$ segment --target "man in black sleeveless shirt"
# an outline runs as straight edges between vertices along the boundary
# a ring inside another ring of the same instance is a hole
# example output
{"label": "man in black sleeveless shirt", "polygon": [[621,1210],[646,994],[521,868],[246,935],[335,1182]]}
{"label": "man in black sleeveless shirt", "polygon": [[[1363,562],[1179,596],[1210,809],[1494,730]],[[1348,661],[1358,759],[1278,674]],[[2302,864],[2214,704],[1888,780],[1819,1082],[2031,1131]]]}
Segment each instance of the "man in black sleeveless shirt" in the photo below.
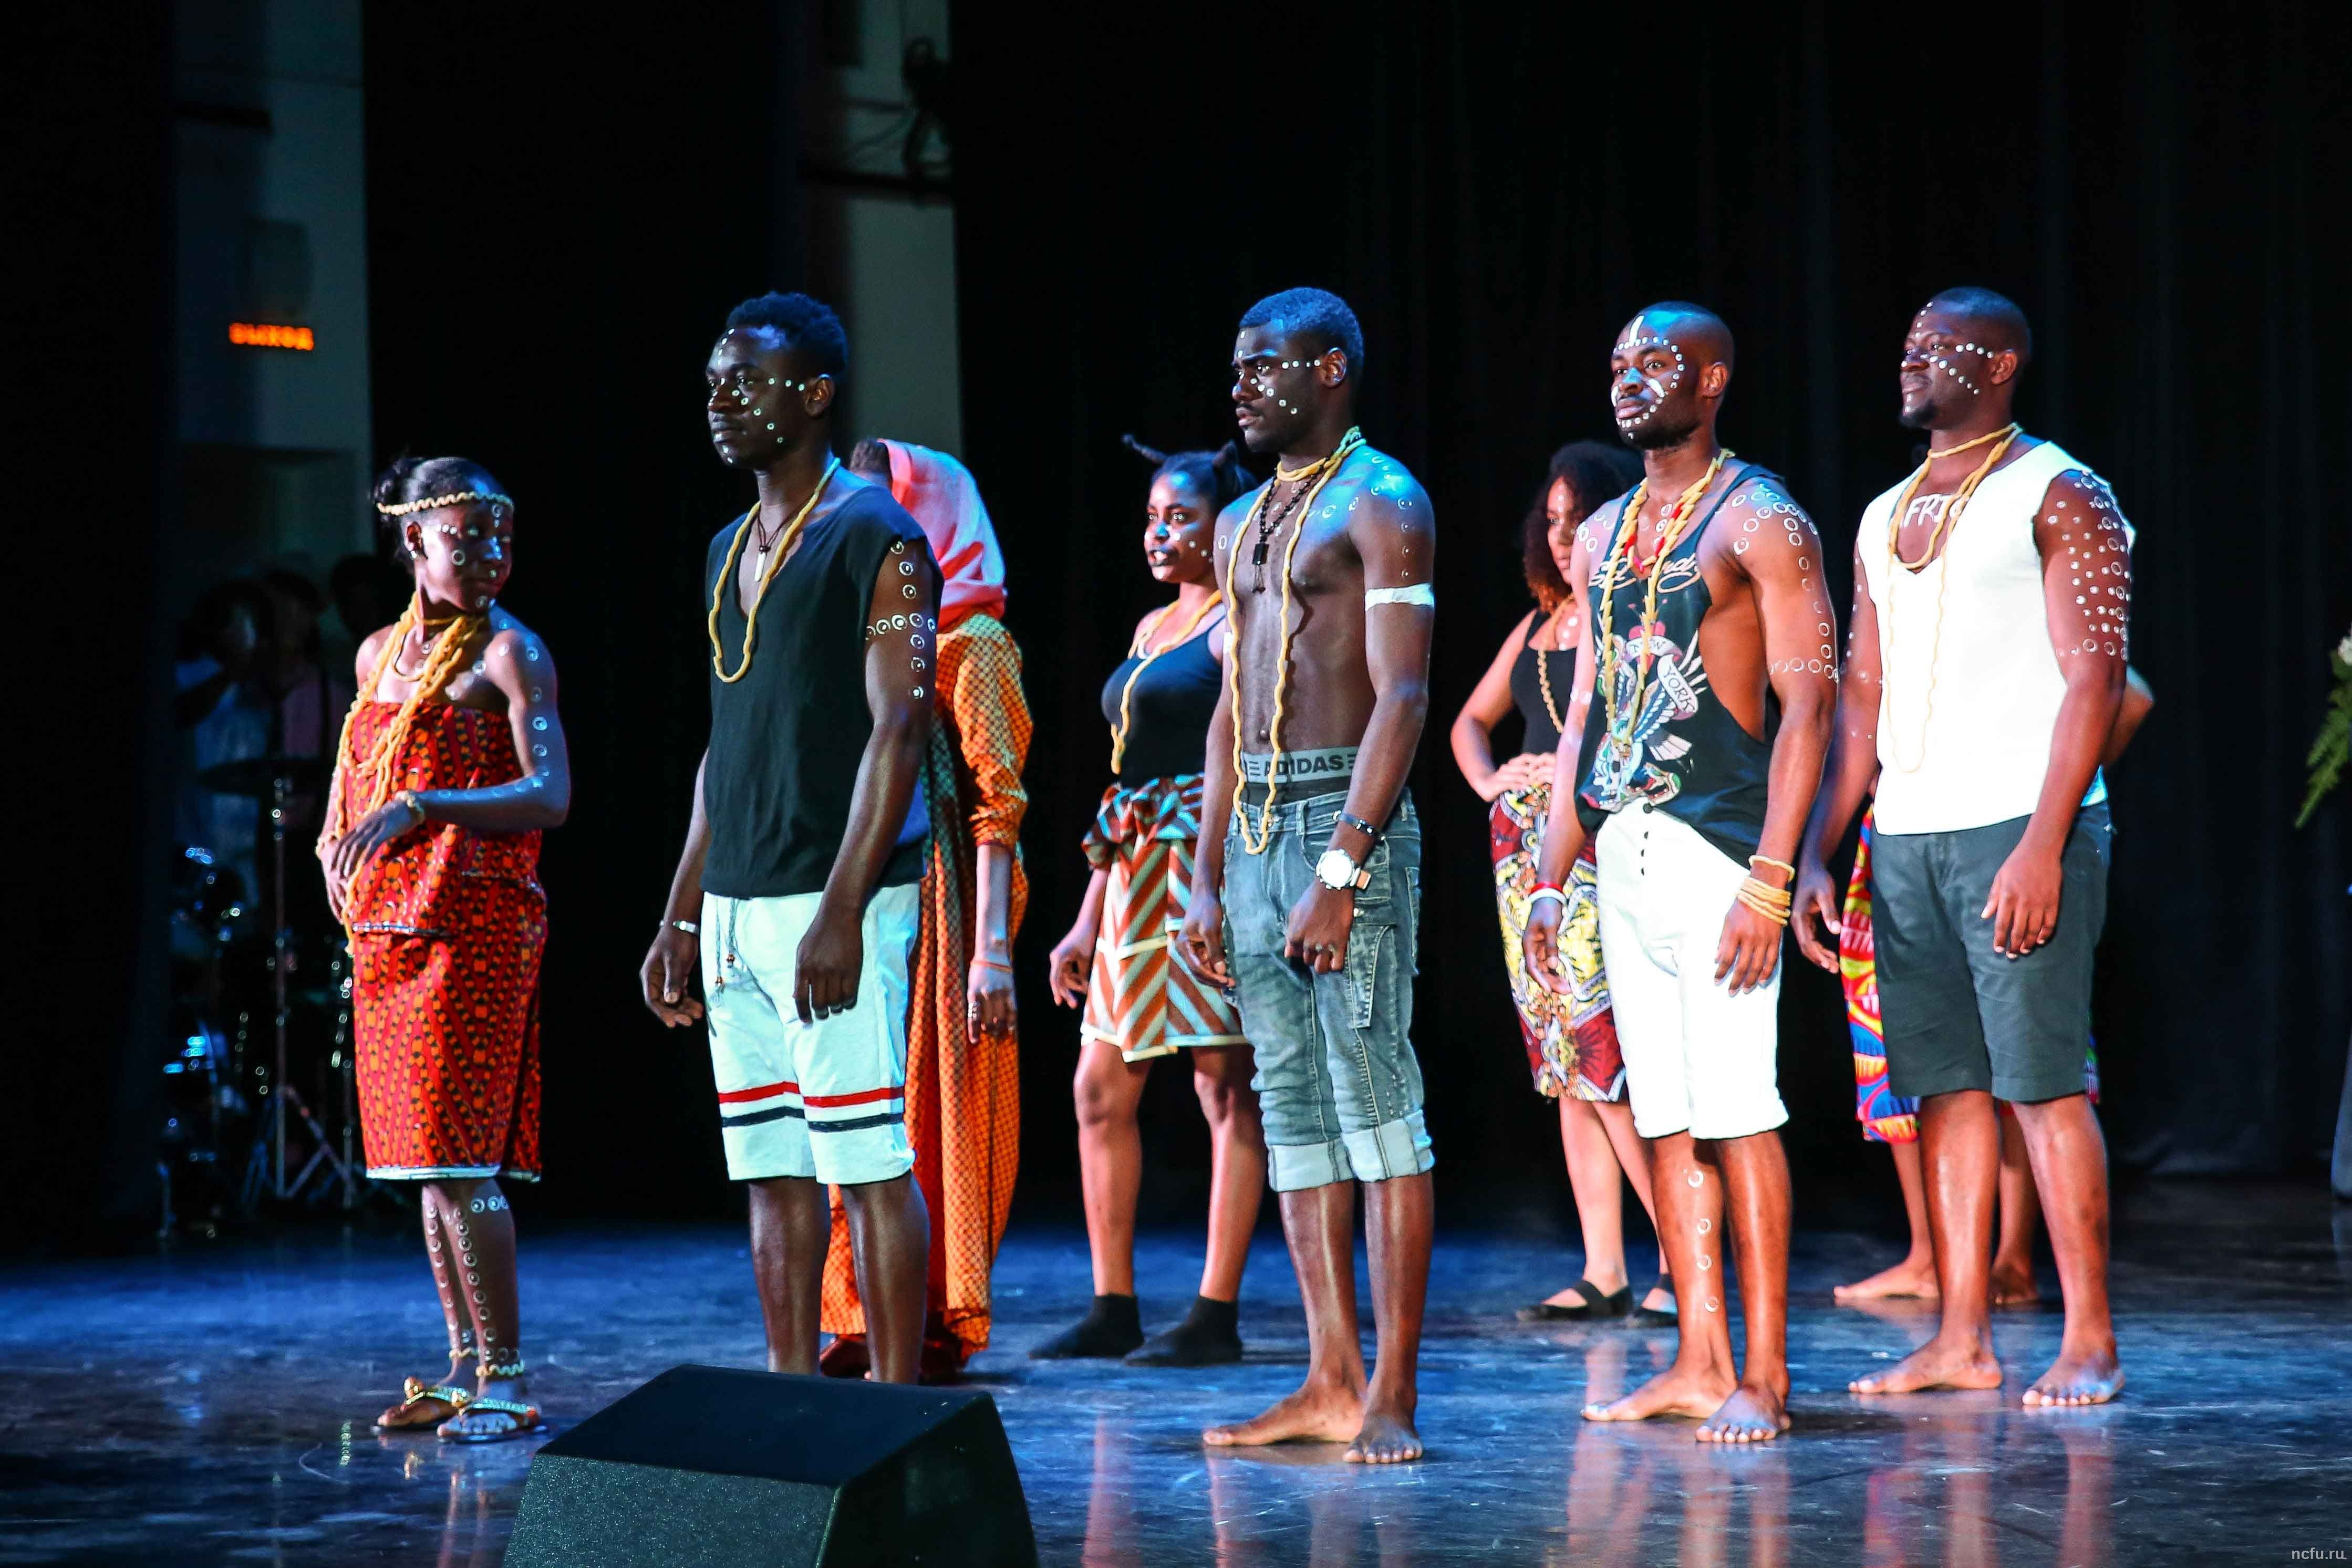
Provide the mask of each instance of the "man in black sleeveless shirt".
{"label": "man in black sleeveless shirt", "polygon": [[825,1186],[842,1187],[867,1313],[876,1377],[916,1382],[925,1308],[929,1223],[903,1123],[908,977],[928,822],[916,787],[931,717],[939,573],[920,528],[882,487],[842,468],[831,451],[831,414],[846,348],[835,313],[804,295],[769,295],[737,308],[707,362],[709,426],[720,460],[756,476],[759,504],[711,540],[701,589],[711,660],[712,722],[686,842],[658,933],[640,973],[647,1007],[672,1028],[705,1016],[689,986],[699,962],[730,1176],[749,1185],[752,1253],[772,1371],[814,1374],[822,1271],[831,1228]]}
{"label": "man in black sleeveless shirt", "polygon": [[[1661,1242],[1675,1283],[1681,1341],[1675,1365],[1624,1398],[1584,1411],[1591,1420],[1628,1420],[1671,1414],[1700,1417],[1702,1441],[1767,1441],[1787,1428],[1786,1301],[1790,1184],[1777,1129],[1787,1118],[1776,1083],[1777,994],[1792,862],[1816,788],[1834,707],[1835,641],[1817,532],[1774,476],[1720,447],[1714,428],[1734,358],[1728,328],[1703,308],[1672,301],[1646,308],[1625,328],[1612,354],[1612,404],[1622,437],[1643,455],[1645,479],[1632,494],[1595,511],[1580,530],[1568,582],[1584,629],[1580,688],[1568,717],[1557,788],[1527,937],[1528,967],[1552,976],[1561,884],[1590,832],[1596,844],[1602,947],[1637,1128],[1652,1143]],[[1720,1241],[1728,1220],[1748,1335],[1745,1369],[1734,1370]]]}

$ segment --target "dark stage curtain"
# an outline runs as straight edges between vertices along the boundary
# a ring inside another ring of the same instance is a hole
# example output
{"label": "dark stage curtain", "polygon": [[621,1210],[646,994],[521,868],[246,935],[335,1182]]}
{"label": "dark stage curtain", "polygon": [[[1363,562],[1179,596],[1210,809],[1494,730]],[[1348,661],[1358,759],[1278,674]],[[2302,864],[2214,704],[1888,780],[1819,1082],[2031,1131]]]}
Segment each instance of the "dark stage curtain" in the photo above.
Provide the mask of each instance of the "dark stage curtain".
{"label": "dark stage curtain", "polygon": [[160,1218],[156,1166],[166,1052],[166,794],[171,725],[170,628],[156,618],[157,542],[175,517],[173,318],[171,23],[165,5],[96,0],[16,16],[9,34],[5,174],[0,181],[21,280],[0,333],[12,402],[8,466],[18,476],[9,590],[19,664],[7,740],[13,805],[6,855],[16,993],[6,1046],[8,1130],[0,1142],[0,1177],[10,1196],[0,1249],[102,1248],[153,1232]]}
{"label": "dark stage curtain", "polygon": [[[961,7],[957,34],[959,232],[968,456],[1002,526],[1039,727],[1031,776],[1027,1171],[1067,1174],[1069,1027],[1034,978],[1084,883],[1076,841],[1102,778],[1097,686],[1155,593],[1137,558],[1144,470],[1117,444],[1122,430],[1163,445],[1223,441],[1234,321],[1255,297],[1308,281],[1349,298],[1367,329],[1363,429],[1418,471],[1436,501],[1443,541],[1433,707],[1413,787],[1429,821],[1419,1040],[1442,1162],[1500,1178],[1559,1169],[1547,1107],[1531,1096],[1503,986],[1480,806],[1452,768],[1443,732],[1525,601],[1515,533],[1552,446],[1607,433],[1604,361],[1615,327],[1648,300],[1687,296],[1719,309],[1740,342],[1723,430],[1728,445],[1786,474],[1828,538],[1843,607],[1859,507],[1906,472],[1914,438],[1894,423],[1895,350],[1913,312],[1937,287],[1981,282],[2021,301],[2039,338],[2021,417],[2109,476],[2138,530],[2135,653],[2159,706],[2114,780],[2118,848],[2097,1005],[2108,1123],[2119,1162],[2166,1172],[2308,1169],[2329,1142],[2347,1037],[2346,804],[2289,829],[2332,647],[2352,616],[2342,509],[2321,478],[2347,435],[2346,311],[2324,283],[2343,269],[2344,12],[2319,5],[2187,6],[2158,0],[2116,32],[2102,7],[2046,5],[2035,19],[1956,35],[1948,16],[1766,6],[1671,27],[1656,13],[1370,3],[1335,11],[1155,7],[1143,26],[992,5]],[[1858,1167],[1849,1061],[1835,985],[1797,964],[1785,988],[1782,1071],[1798,1162],[1827,1175]]]}

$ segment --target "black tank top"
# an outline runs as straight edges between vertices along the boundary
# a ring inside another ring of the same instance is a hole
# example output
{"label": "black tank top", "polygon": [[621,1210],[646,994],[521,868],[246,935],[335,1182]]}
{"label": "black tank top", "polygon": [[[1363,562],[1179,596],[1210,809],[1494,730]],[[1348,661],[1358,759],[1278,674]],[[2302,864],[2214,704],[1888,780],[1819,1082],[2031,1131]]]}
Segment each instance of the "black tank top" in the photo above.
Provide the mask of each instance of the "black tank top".
{"label": "black tank top", "polygon": [[[1551,711],[1555,708],[1564,721],[1575,689],[1577,651],[1545,651],[1533,646],[1537,636],[1551,617],[1540,612],[1529,624],[1527,641],[1511,669],[1508,686],[1525,726],[1521,753],[1549,753],[1557,749],[1562,735]],[[1549,677],[1550,705],[1545,699],[1544,674]]]}
{"label": "black tank top", "polygon": [[[735,683],[709,679],[711,722],[701,797],[710,832],[701,879],[704,891],[734,899],[782,896],[823,891],[847,830],[856,781],[873,724],[865,693],[867,615],[885,560],[898,560],[908,583],[920,572],[938,583],[937,570],[921,528],[879,485],[862,487],[808,525],[796,549],[777,569],[759,609],[759,633],[748,671]],[[716,591],[722,655],[730,673],[742,659],[747,626],[734,580],[721,580],[739,523],[730,521],[710,541],[697,615],[707,616]],[[919,880],[925,864],[928,820],[919,799],[877,885],[893,886]]]}
{"label": "black tank top", "polygon": [[[1613,729],[1608,729],[1603,693],[1597,689],[1580,753],[1578,812],[1589,832],[1617,810],[1643,801],[1683,821],[1742,864],[1759,847],[1768,790],[1769,759],[1779,711],[1768,693],[1763,739],[1751,737],[1717,697],[1701,663],[1696,636],[1712,599],[1697,559],[1706,530],[1731,496],[1754,480],[1778,477],[1748,464],[1671,551],[1661,580],[1655,622],[1644,632],[1640,623],[1646,591],[1645,574],[1636,574],[1627,556],[1619,556],[1612,583],[1600,582],[1606,549],[1591,587],[1598,645],[1601,594],[1611,595],[1616,701]],[[1623,519],[1622,499],[1599,535],[1613,542]],[[1636,706],[1633,697],[1645,641],[1651,662]]]}
{"label": "black tank top", "polygon": [[[1222,666],[1209,651],[1209,638],[1223,636],[1224,623],[1220,615],[1207,630],[1160,653],[1136,682],[1128,704],[1130,721],[1118,778],[1124,783],[1204,772],[1206,737],[1222,685]],[[1118,732],[1122,694],[1141,659],[1132,654],[1114,670],[1103,691],[1102,705],[1107,723]]]}

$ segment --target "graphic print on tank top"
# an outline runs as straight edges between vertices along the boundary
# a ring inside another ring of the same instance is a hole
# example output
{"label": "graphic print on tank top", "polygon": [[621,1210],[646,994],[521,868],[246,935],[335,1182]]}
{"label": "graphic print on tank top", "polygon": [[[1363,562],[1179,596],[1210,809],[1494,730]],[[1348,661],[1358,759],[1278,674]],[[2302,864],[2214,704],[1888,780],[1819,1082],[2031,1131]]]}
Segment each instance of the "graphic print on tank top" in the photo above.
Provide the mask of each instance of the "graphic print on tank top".
{"label": "graphic print on tank top", "polygon": [[[1769,705],[1765,737],[1749,736],[1711,690],[1698,644],[1698,631],[1713,601],[1699,560],[1701,544],[1722,507],[1750,483],[1777,477],[1752,464],[1742,470],[1670,551],[1660,576],[1655,616],[1644,624],[1647,570],[1637,570],[1630,549],[1618,555],[1609,582],[1601,578],[1610,569],[1606,551],[1591,584],[1591,603],[1611,598],[1609,650],[1601,653],[1612,693],[1596,693],[1580,752],[1579,806],[1590,830],[1608,815],[1641,802],[1669,811],[1738,857],[1752,852],[1760,835],[1772,726]],[[1757,497],[1740,522],[1750,532],[1791,505],[1768,494]],[[1603,537],[1613,540],[1622,517],[1622,504]],[[1597,608],[1593,631],[1598,650],[1601,629]],[[1745,553],[1746,539],[1733,539],[1734,553]]]}

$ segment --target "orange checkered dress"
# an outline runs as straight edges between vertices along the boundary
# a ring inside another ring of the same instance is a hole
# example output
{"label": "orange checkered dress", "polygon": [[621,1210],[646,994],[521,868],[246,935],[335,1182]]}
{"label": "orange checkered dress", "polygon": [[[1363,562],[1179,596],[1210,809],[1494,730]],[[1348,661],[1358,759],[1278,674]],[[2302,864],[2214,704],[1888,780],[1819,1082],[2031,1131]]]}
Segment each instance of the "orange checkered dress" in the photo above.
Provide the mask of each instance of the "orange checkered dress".
{"label": "orange checkered dress", "polygon": [[[1016,841],[1028,800],[1020,779],[1034,727],[1022,688],[1020,650],[1002,623],[988,614],[971,614],[939,636],[936,719],[924,783],[932,821],[930,862],[924,877],[921,931],[911,968],[906,1122],[932,1226],[929,1291],[931,1312],[968,1354],[988,1344],[991,1322],[991,1270],[1006,1225],[1019,1161],[1018,1044],[1015,1033],[966,1040],[966,980],[975,913],[976,847],[982,843],[1014,845],[1009,932],[1017,936],[1029,892]],[[836,1335],[866,1333],[840,1196],[836,1189],[822,1303],[822,1328]]]}
{"label": "orange checkered dress", "polygon": [[[507,1176],[534,1181],[540,1175],[539,977],[546,934],[545,898],[536,875],[540,833],[482,834],[452,823],[435,823],[395,841],[360,867],[348,888],[346,914],[352,934],[356,1087],[368,1175],[380,1180]],[[394,772],[399,789],[488,789],[523,776],[506,716],[430,701],[417,712]],[[366,814],[360,759],[371,754],[397,705],[369,702],[352,718],[341,781],[350,821]]]}

